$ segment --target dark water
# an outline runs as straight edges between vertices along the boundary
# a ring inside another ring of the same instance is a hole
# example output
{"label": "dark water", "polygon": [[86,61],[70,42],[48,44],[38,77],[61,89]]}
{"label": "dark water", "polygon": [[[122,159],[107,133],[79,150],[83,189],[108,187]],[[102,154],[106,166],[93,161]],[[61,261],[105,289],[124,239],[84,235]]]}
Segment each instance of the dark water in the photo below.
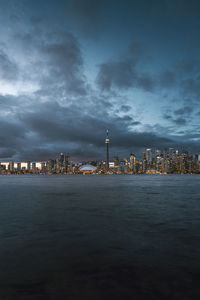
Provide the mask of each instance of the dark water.
{"label": "dark water", "polygon": [[102,176],[83,176],[75,175],[53,176],[9,175],[0,177],[0,300],[21,299],[149,299],[200,299],[200,175],[174,175]]}

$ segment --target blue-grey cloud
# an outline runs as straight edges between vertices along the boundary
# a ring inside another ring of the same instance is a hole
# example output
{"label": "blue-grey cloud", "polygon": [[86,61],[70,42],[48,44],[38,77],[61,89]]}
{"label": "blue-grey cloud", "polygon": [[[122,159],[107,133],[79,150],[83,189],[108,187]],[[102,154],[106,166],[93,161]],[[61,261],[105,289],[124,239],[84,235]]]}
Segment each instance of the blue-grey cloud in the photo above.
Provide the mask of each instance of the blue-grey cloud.
{"label": "blue-grey cloud", "polygon": [[19,71],[16,63],[11,59],[10,58],[5,52],[5,50],[1,49],[0,50],[0,77],[3,79],[9,80],[11,81],[16,80]]}
{"label": "blue-grey cloud", "polygon": [[154,78],[150,73],[143,71],[137,69],[137,65],[141,58],[138,54],[138,49],[132,49],[133,42],[128,49],[132,48],[126,57],[118,60],[110,60],[103,63],[99,65],[99,70],[96,81],[100,88],[107,91],[117,88],[118,89],[124,89],[137,87],[146,91],[152,91],[154,87]]}
{"label": "blue-grey cloud", "polygon": [[200,64],[199,57],[200,43],[198,38],[200,22],[198,16],[199,2],[195,1],[152,1],[104,1],[78,0],[41,2],[22,1],[17,6],[14,0],[0,4],[2,10],[0,56],[0,159],[43,159],[54,157],[57,152],[65,151],[77,158],[104,158],[105,145],[104,141],[106,129],[110,128],[112,156],[118,153],[125,156],[132,152],[139,153],[146,147],[187,147],[194,152],[199,149],[199,101],[200,93],[199,82]]}

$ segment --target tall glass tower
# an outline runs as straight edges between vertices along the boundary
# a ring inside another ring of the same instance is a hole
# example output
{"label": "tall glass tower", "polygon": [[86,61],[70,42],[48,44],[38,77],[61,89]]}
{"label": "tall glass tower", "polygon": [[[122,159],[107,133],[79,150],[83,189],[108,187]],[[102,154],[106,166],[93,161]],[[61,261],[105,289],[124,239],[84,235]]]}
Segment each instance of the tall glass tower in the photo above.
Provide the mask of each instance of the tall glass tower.
{"label": "tall glass tower", "polygon": [[146,159],[149,164],[152,160],[152,151],[149,147],[147,150],[146,148]]}

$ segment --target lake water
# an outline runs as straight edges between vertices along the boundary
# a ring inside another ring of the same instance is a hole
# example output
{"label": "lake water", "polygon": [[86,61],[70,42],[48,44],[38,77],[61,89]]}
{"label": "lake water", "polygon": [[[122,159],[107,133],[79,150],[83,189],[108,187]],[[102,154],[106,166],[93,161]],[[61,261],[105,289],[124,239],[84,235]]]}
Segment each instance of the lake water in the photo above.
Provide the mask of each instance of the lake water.
{"label": "lake water", "polygon": [[59,175],[1,175],[0,180],[0,299],[8,300],[63,299],[192,299],[200,299],[200,175]]}

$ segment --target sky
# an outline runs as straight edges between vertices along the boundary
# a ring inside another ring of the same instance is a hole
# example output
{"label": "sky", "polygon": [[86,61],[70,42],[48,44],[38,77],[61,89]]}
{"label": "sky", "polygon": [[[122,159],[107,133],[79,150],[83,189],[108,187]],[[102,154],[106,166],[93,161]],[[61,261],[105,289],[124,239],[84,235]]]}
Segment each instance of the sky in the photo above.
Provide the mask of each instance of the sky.
{"label": "sky", "polygon": [[46,160],[54,157],[60,152],[65,152],[75,161],[105,158],[105,144],[106,130],[109,129],[110,137],[110,156],[128,157],[132,152],[139,156],[145,148],[164,149],[171,147],[181,150],[188,149],[193,155],[200,152],[200,2],[195,0],[79,0],[33,0],[0,0],[0,161],[17,160]]}

